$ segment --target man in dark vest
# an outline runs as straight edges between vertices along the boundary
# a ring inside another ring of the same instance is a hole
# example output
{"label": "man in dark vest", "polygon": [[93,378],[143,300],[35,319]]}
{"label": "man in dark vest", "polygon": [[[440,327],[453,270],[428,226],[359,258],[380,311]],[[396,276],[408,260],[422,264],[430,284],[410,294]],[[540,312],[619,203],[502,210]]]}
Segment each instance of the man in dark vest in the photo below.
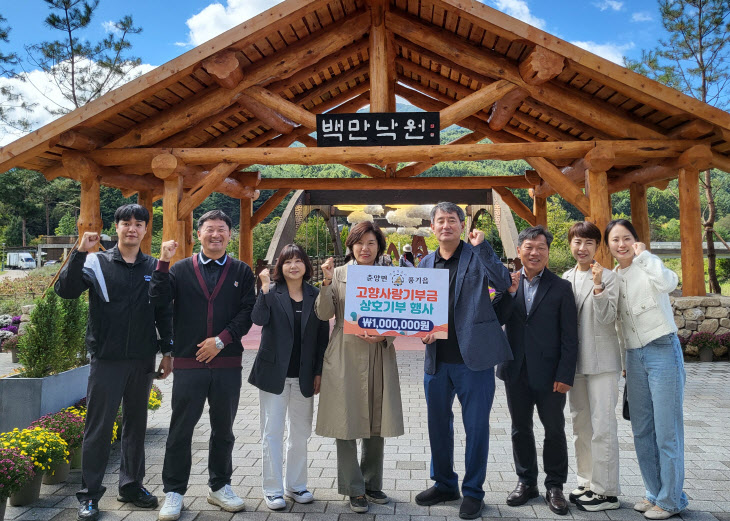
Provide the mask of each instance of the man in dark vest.
{"label": "man in dark vest", "polygon": [[86,346],[91,358],[87,392],[87,412],[82,452],[82,489],[76,494],[79,501],[78,519],[92,521],[99,517],[99,502],[106,489],[102,484],[109,456],[114,422],[121,402],[123,406],[123,426],[121,436],[121,462],[119,476],[119,501],[132,503],[140,508],[155,508],[159,501],[142,486],[145,473],[144,441],[147,423],[147,408],[152,380],[157,374],[155,367],[156,352],[161,349],[164,354],[159,369],[163,378],[171,372],[171,361],[168,351],[172,332],[171,307],[163,303],[151,304],[148,297],[148,285],[157,260],[140,252],[140,244],[146,233],[149,220],[149,211],[136,203],[117,208],[114,216],[118,242],[115,247],[101,253],[90,253],[100,242],[99,232],[84,232],[78,247],[60,273],[55,290],[61,298],[74,299],[89,289],[89,314],[86,335]]}
{"label": "man in dark vest", "polygon": [[191,454],[194,429],[202,415],[207,399],[211,429],[208,460],[209,484],[208,502],[230,512],[244,510],[244,503],[231,488],[232,452],[235,439],[232,429],[238,407],[241,384],[242,338],[252,326],[251,314],[255,301],[253,273],[248,265],[227,255],[226,248],[231,237],[231,220],[223,211],[213,210],[200,217],[197,232],[202,251],[169,267],[178,245],[174,240],[162,243],[160,261],[152,276],[149,295],[153,302],[173,302],[174,343],[172,348],[174,371],[172,398],[172,414],[162,474],[166,502],[158,514],[161,521],[173,521],[179,518],[183,505],[183,497],[187,489],[192,461]]}

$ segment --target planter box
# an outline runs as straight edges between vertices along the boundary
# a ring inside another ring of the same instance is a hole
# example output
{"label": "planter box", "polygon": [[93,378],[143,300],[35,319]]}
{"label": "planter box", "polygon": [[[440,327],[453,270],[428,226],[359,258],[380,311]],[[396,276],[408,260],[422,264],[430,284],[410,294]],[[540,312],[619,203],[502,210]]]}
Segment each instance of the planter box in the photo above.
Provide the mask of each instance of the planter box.
{"label": "planter box", "polygon": [[44,415],[57,412],[62,409],[73,405],[86,395],[90,366],[86,365],[59,374],[43,378],[22,378],[14,376],[0,379],[0,432],[6,432],[16,428],[22,429],[27,427],[30,423]]}

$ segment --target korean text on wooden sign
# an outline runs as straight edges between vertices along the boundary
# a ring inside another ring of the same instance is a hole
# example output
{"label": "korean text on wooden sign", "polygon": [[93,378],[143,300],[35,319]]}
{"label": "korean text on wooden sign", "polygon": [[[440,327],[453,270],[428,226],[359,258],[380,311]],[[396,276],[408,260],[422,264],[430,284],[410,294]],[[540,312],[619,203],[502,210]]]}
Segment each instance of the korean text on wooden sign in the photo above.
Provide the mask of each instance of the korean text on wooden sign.
{"label": "korean text on wooden sign", "polygon": [[410,113],[375,113],[321,114],[317,115],[317,147],[352,146],[395,146],[418,145],[436,145],[440,143],[439,130],[440,121],[438,112],[414,112]]}
{"label": "korean text on wooden sign", "polygon": [[434,334],[436,338],[445,339],[448,333],[448,309],[449,287],[448,270],[349,265],[347,269],[347,277],[344,330],[344,334],[362,334],[366,332],[371,335],[382,336],[410,336],[423,337],[430,333]]}

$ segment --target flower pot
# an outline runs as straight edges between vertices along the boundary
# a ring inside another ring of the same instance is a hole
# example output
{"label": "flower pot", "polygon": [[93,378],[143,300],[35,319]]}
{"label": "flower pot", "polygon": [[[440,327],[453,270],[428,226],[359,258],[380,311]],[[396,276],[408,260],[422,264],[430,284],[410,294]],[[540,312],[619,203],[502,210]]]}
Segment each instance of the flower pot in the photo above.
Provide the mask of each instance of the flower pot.
{"label": "flower pot", "polygon": [[7,498],[5,497],[0,497],[0,521],[3,521],[5,517],[6,506],[7,502]]}
{"label": "flower pot", "polygon": [[25,506],[37,501],[40,495],[40,491],[43,477],[43,473],[37,472],[31,480],[20,490],[10,496],[9,500],[10,506]]}
{"label": "flower pot", "polygon": [[712,349],[700,349],[699,352],[699,358],[701,362],[712,362],[713,358],[713,353]]}
{"label": "flower pot", "polygon": [[73,471],[73,469],[81,469],[82,463],[82,451],[81,447],[76,447],[72,452],[69,459],[70,463],[70,467]]}
{"label": "flower pot", "polygon": [[70,462],[64,462],[50,470],[45,472],[43,475],[42,483],[46,485],[54,485],[62,483],[66,481],[70,473]]}
{"label": "flower pot", "polygon": [[[18,357],[17,348],[14,348],[10,350],[11,356],[11,361],[14,365],[15,364],[19,363]],[[2,519],[1,517],[0,520]]]}

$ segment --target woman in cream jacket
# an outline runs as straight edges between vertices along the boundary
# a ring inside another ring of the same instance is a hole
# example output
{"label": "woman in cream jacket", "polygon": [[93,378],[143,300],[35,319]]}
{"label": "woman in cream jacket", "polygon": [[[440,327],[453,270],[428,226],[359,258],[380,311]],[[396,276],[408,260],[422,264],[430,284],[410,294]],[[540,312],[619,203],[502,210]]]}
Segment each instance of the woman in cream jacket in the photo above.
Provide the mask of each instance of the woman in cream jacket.
{"label": "woman in cream jacket", "polygon": [[619,292],[617,326],[625,363],[628,398],[635,449],[646,492],[645,499],[634,506],[635,510],[643,512],[646,518],[655,520],[666,519],[684,510],[689,502],[683,490],[684,472],[684,445],[683,400],[686,375],[679,341],[668,294],[677,287],[678,276],[666,267],[659,258],[648,251],[629,221],[620,219],[609,222],[604,237],[612,254],[618,262]]}
{"label": "woman in cream jacket", "polygon": [[595,254],[601,243],[601,232],[592,222],[578,222],[571,227],[568,234],[571,252],[578,263],[562,276],[572,284],[578,313],[579,350],[574,384],[568,394],[572,421],[577,465],[578,487],[568,497],[580,510],[597,511],[619,508],[619,448],[615,410],[618,399],[618,384],[621,368],[619,344],[615,326],[618,295],[618,286],[615,273],[594,261]]}

